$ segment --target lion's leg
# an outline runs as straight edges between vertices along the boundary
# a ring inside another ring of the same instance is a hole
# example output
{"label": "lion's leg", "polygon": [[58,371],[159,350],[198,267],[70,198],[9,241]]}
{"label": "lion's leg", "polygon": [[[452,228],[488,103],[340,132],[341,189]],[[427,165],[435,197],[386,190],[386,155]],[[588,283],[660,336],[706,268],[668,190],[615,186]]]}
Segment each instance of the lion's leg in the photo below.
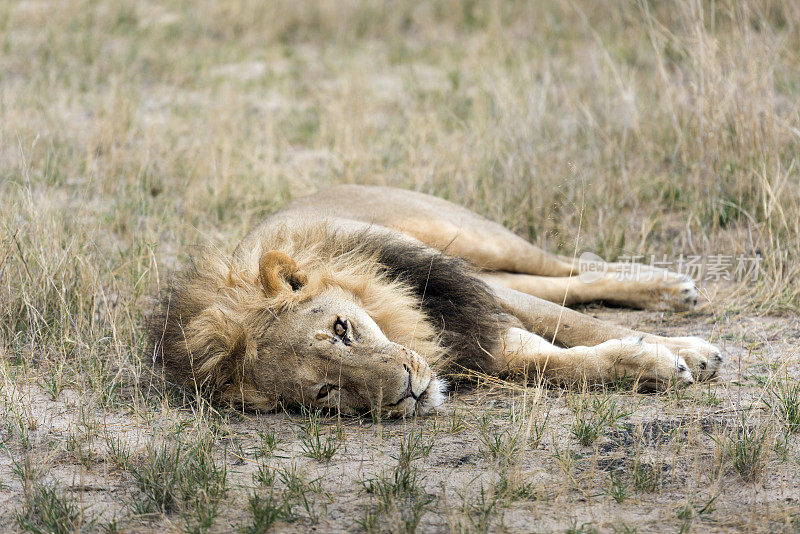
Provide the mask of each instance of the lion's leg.
{"label": "lion's leg", "polygon": [[[413,225],[414,231],[404,230],[408,234],[448,254],[466,259],[480,269],[487,280],[559,303],[567,296],[566,305],[571,305],[601,300],[628,307],[661,310],[685,310],[695,308],[699,293],[691,278],[671,271],[633,263],[606,263],[596,257],[593,262],[553,255],[531,244],[500,225],[475,216],[466,224],[456,227],[447,221],[430,220]],[[583,280],[593,280],[592,284],[577,284],[567,278],[578,276]],[[547,278],[557,278],[551,282]]]}
{"label": "lion's leg", "polygon": [[722,361],[719,349],[698,337],[684,337],[672,338],[643,333],[597,319],[542,299],[502,286],[490,283],[489,285],[504,310],[518,319],[526,329],[537,335],[567,347],[582,346],[594,346],[610,340],[629,338],[642,338],[645,342],[665,346],[674,353],[683,357],[689,366],[694,377],[701,380],[714,377]]}
{"label": "lion's leg", "polygon": [[424,221],[412,221],[399,229],[404,232],[435,248],[453,256],[464,258],[482,270],[515,272],[543,276],[570,276],[578,272],[572,261],[565,261],[526,241],[501,225],[484,219],[474,214],[469,214],[457,225],[448,220],[432,218]]}
{"label": "lion's leg", "polygon": [[598,301],[603,301],[611,304],[636,308],[656,310],[685,310],[693,308],[697,304],[698,292],[690,278],[682,277],[664,272],[641,274],[634,276],[625,276],[614,274],[601,274],[596,277],[545,277],[503,272],[482,272],[478,275],[484,281],[532,295],[549,301],[568,306]]}
{"label": "lion's leg", "polygon": [[498,366],[511,376],[523,375],[531,379],[541,376],[549,381],[564,384],[583,382],[594,384],[608,383],[623,378],[628,378],[647,388],[662,388],[675,381],[682,385],[694,382],[685,360],[664,346],[643,341],[641,337],[631,337],[609,340],[593,346],[578,346],[563,348],[553,345],[543,338],[523,329],[511,327],[504,334],[496,358]]}

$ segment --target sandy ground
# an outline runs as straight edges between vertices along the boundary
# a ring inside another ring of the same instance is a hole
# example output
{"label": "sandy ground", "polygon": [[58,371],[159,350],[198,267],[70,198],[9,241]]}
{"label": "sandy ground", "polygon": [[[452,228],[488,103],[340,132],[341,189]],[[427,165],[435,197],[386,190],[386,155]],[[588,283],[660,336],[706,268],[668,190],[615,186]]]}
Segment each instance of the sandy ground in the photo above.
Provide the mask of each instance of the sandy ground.
{"label": "sandy ground", "polygon": [[[653,395],[624,392],[590,392],[584,395],[559,388],[541,389],[496,385],[460,386],[439,414],[414,421],[372,421],[366,418],[341,420],[342,446],[328,463],[305,457],[298,435],[304,419],[300,413],[252,414],[224,414],[215,417],[226,429],[217,433],[216,455],[226,463],[228,487],[222,511],[212,530],[225,531],[250,521],[246,495],[260,464],[279,472],[294,471],[312,485],[309,510],[300,507],[291,521],[277,521],[274,530],[291,532],[347,532],[363,528],[357,524],[377,504],[363,483],[397,466],[399,444],[403,437],[418,433],[427,455],[414,461],[422,495],[429,500],[417,529],[426,532],[469,531],[552,532],[567,530],[661,532],[682,530],[721,532],[735,529],[764,532],[796,530],[800,508],[800,453],[796,434],[786,438],[784,458],[767,449],[763,473],[754,482],[745,482],[715,445],[744,419],[745,424],[764,427],[773,448],[779,437],[763,386],[782,372],[797,376],[800,322],[797,317],[715,317],[708,311],[686,314],[635,312],[594,307],[586,310],[600,318],[665,334],[698,335],[713,339],[728,355],[717,381],[689,390]],[[109,460],[105,435],[123,440],[135,456],[160,429],[176,425],[176,415],[190,425],[194,415],[188,408],[165,414],[138,415],[129,411],[93,411],[92,402],[66,389],[54,400],[36,383],[3,388],[5,410],[23,410],[30,427],[28,449],[38,465],[47,466],[41,477],[58,480],[83,508],[94,529],[115,518],[121,529],[154,531],[184,528],[179,516],[137,517],[127,504],[138,492],[130,474]],[[12,429],[5,428],[0,435],[6,454],[0,454],[0,524],[5,531],[15,530],[15,510],[20,506],[24,487],[11,469],[25,454]],[[589,400],[609,397],[627,412],[591,445],[581,446],[573,436],[576,396]],[[499,460],[486,451],[485,435],[508,436],[514,427],[513,408],[527,401],[532,410],[527,416],[546,425],[540,441]],[[85,444],[87,453],[81,461],[64,447],[72,427],[79,426],[88,409],[101,430]],[[659,473],[655,486],[643,490],[633,485],[633,463],[645,464]],[[526,489],[513,498],[502,493],[497,483],[505,472]],[[259,431],[275,433],[279,443],[270,456],[259,454]],[[396,516],[397,511],[379,516],[383,530],[401,529]],[[613,476],[626,491],[618,503],[610,493]],[[335,418],[322,425],[323,433],[337,427]],[[4,413],[4,421],[13,421],[12,414]],[[279,476],[275,488],[284,487]]]}

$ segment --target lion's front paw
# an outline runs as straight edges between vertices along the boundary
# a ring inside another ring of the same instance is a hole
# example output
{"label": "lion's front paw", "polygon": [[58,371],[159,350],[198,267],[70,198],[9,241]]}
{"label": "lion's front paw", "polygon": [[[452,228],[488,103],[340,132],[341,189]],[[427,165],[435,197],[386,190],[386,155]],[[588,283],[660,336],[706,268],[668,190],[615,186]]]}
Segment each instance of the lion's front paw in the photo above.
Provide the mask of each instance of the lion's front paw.
{"label": "lion's front paw", "polygon": [[624,373],[638,378],[639,385],[647,389],[663,389],[671,384],[682,386],[693,383],[692,373],[689,366],[682,355],[675,353],[664,345],[646,342],[638,335],[617,340],[608,341],[598,346],[606,349],[615,354],[615,371]]}
{"label": "lion's front paw", "polygon": [[697,380],[701,381],[710,379],[716,376],[723,361],[720,349],[712,344],[698,337],[691,336],[689,337],[675,337],[665,338],[659,341],[668,347],[674,352],[682,356],[691,369],[693,375]]}

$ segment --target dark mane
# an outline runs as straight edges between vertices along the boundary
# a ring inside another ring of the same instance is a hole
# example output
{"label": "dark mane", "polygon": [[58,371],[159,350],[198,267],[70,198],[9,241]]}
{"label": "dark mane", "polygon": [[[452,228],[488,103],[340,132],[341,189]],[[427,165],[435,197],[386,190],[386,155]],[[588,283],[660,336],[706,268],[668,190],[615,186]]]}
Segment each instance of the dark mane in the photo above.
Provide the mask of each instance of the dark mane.
{"label": "dark mane", "polygon": [[422,244],[416,244],[406,239],[394,239],[386,234],[366,232],[360,239],[359,248],[365,252],[375,254],[388,276],[398,280],[411,287],[421,300],[421,305],[429,319],[442,334],[441,343],[448,351],[450,365],[456,367],[478,368],[494,372],[491,355],[500,341],[503,330],[514,320],[500,307],[487,284],[475,277],[469,262],[450,256]]}

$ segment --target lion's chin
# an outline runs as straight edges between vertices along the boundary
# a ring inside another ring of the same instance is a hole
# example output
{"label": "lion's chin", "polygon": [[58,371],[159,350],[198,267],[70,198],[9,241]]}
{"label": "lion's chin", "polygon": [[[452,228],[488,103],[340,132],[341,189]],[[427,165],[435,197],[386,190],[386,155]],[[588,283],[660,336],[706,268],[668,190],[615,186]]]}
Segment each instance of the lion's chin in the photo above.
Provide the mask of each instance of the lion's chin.
{"label": "lion's chin", "polygon": [[430,380],[426,389],[418,398],[415,409],[417,415],[426,415],[439,408],[445,402],[445,393],[447,390],[447,383],[442,379],[435,377]]}

